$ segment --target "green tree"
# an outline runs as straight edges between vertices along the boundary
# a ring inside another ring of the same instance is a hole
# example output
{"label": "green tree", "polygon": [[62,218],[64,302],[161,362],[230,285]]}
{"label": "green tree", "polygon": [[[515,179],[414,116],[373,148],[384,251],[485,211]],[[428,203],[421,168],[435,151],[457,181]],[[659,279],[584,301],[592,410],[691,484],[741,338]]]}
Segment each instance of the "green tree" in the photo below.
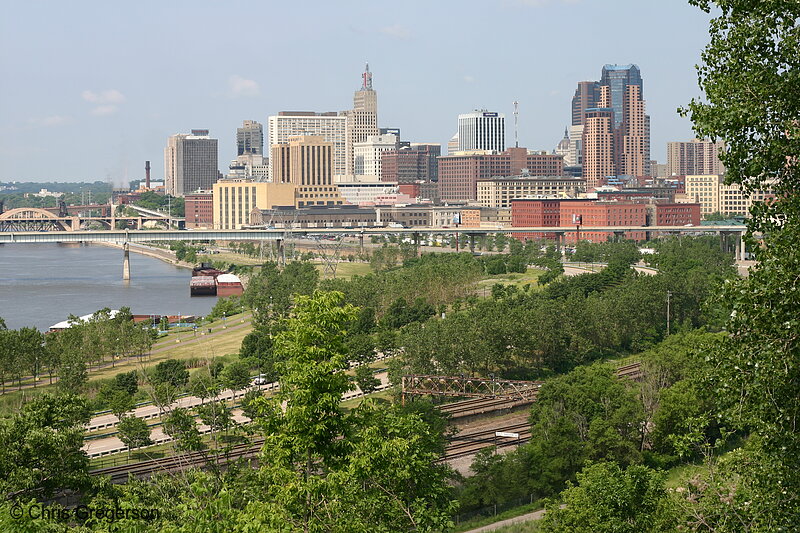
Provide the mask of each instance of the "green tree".
{"label": "green tree", "polygon": [[54,396],[45,394],[35,398],[23,406],[20,412],[7,419],[0,420],[0,487],[3,493],[17,497],[26,496],[49,496],[56,490],[69,488],[78,489],[86,486],[88,481],[88,459],[82,450],[85,424],[89,421],[89,410],[85,399],[69,394]]}
{"label": "green tree", "polygon": [[223,371],[222,382],[224,386],[232,390],[237,391],[245,388],[250,385],[250,374],[249,365],[242,361],[237,361],[228,365]]}
{"label": "green tree", "polygon": [[99,394],[100,398],[112,413],[119,419],[121,419],[123,415],[135,407],[135,403],[133,397],[125,390],[112,387],[106,386],[101,389]]}
{"label": "green tree", "polygon": [[176,388],[183,386],[189,381],[189,373],[183,362],[175,359],[168,359],[157,364],[154,368],[152,374],[152,380],[154,384],[166,383]]}
{"label": "green tree", "polygon": [[359,388],[364,394],[368,394],[374,391],[380,384],[380,380],[374,376],[372,369],[366,365],[361,365],[356,368],[355,373],[355,381]]}
{"label": "green tree", "polygon": [[442,530],[448,523],[452,505],[442,468],[432,464],[438,451],[431,443],[430,429],[419,417],[388,412],[377,413],[368,407],[346,414],[340,406],[341,395],[352,388],[346,372],[349,366],[345,341],[346,327],[356,318],[356,309],[343,303],[342,293],[317,293],[310,297],[298,297],[293,315],[275,341],[287,358],[281,365],[281,390],[274,399],[259,398],[257,423],[266,436],[259,476],[264,497],[248,504],[247,513],[254,527],[265,529],[285,527],[306,531],[407,530]]}
{"label": "green tree", "polygon": [[174,439],[176,451],[196,451],[202,449],[203,446],[201,437],[194,417],[186,409],[180,408],[175,408],[164,420],[164,430],[168,435]]}
{"label": "green tree", "polygon": [[747,278],[726,284],[721,304],[732,310],[726,328],[728,334],[709,355],[711,369],[707,385],[723,409],[721,413],[734,427],[752,431],[751,444],[739,456],[738,482],[725,514],[715,516],[710,525],[718,531],[742,530],[742,523],[755,532],[796,529],[800,506],[800,471],[794,458],[800,456],[800,408],[797,401],[800,390],[800,342],[796,334],[798,322],[796,281],[800,273],[796,250],[800,242],[800,158],[800,94],[797,89],[800,78],[800,4],[791,0],[690,0],[692,4],[715,15],[710,26],[711,41],[705,49],[698,72],[705,99],[692,101],[688,109],[698,136],[724,140],[726,148],[721,157],[726,167],[726,181],[741,185],[746,192],[767,188],[776,192],[774,201],[753,204],[748,229],[764,237],[753,249],[758,262]]}
{"label": "green tree", "polygon": [[114,376],[113,387],[125,391],[130,395],[135,395],[138,390],[138,375],[136,371],[132,371],[124,373],[119,373]]}
{"label": "green tree", "polygon": [[216,401],[198,407],[197,411],[203,423],[209,426],[211,430],[211,434],[215,444],[215,448],[217,448],[218,438],[218,432],[227,430],[232,425],[233,421],[231,409],[222,402]]}
{"label": "green tree", "polygon": [[134,416],[123,416],[118,423],[117,428],[120,440],[128,447],[128,456],[130,457],[132,449],[153,445],[150,435],[151,431],[145,420]]}
{"label": "green tree", "polygon": [[567,489],[560,495],[565,507],[554,504],[548,507],[541,524],[541,532],[548,533],[568,531],[576,533],[627,533],[675,531],[676,515],[664,486],[664,475],[639,464],[623,470],[615,463],[599,463],[588,466],[577,475],[578,484]]}

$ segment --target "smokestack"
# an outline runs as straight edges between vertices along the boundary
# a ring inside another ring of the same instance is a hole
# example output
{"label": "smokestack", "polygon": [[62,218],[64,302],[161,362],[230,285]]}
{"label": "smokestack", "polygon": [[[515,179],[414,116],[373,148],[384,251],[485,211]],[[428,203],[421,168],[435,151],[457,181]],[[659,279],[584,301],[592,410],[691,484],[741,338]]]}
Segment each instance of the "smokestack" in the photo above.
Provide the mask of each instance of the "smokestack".
{"label": "smokestack", "polygon": [[150,190],[150,161],[146,161],[145,164],[145,170],[146,176],[145,174],[146,189]]}

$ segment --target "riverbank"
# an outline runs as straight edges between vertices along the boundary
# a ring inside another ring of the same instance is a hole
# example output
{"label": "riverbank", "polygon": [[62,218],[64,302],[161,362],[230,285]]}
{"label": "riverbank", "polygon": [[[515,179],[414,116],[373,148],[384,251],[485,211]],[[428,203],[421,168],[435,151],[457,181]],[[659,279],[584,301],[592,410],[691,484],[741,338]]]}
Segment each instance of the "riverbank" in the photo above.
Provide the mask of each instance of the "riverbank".
{"label": "riverbank", "polygon": [[[191,269],[196,265],[187,262],[178,261],[173,251],[149,247],[145,245],[129,243],[129,251],[157,259],[177,267]],[[105,242],[90,243],[118,249],[123,249],[123,245],[117,243]]]}

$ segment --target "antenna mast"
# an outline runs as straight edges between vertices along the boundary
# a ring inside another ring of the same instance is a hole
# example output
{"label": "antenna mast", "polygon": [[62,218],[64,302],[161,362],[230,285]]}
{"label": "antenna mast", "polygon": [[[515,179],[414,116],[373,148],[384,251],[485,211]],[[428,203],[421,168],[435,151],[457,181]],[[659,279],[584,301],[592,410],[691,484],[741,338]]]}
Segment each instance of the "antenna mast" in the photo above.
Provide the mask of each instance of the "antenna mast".
{"label": "antenna mast", "polygon": [[518,108],[518,101],[514,101],[513,103],[514,107],[514,117],[515,139],[515,147],[517,148],[519,147],[518,138],[518,117],[519,113]]}

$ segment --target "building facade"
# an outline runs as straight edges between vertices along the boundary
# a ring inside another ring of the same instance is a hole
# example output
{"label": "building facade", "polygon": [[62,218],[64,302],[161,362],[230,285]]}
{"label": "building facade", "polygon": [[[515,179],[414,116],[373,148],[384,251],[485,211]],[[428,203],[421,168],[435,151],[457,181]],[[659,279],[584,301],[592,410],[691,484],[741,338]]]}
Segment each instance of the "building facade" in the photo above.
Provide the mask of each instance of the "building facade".
{"label": "building facade", "polygon": [[249,180],[221,180],[214,184],[212,209],[213,219],[213,228],[218,229],[241,229],[241,227],[250,223],[250,214],[254,208],[268,209],[280,206],[295,207],[295,201],[296,187],[290,183],[275,183],[257,182]]}
{"label": "building facade", "polygon": [[462,201],[473,201],[477,199],[477,181],[495,177],[504,177],[522,174],[523,169],[528,169],[529,174],[535,176],[563,176],[563,157],[543,152],[530,151],[525,148],[510,148],[501,153],[483,151],[467,152],[458,152],[454,155],[439,157],[439,190],[441,201],[447,202]]}
{"label": "building facade", "polygon": [[237,143],[237,156],[248,155],[263,155],[263,145],[264,141],[263,128],[262,124],[252,120],[244,120],[242,127],[237,128],[236,145]]}
{"label": "building facade", "polygon": [[505,119],[504,114],[485,110],[477,110],[471,113],[458,115],[458,151],[487,150],[501,152],[505,150]]}
{"label": "building facade", "polygon": [[[355,144],[367,141],[368,137],[380,135],[378,124],[378,107],[377,92],[373,89],[372,76],[368,63],[362,76],[362,87],[354,93],[353,108],[346,112],[347,119],[345,155],[346,175],[352,177],[355,173],[355,161],[354,150]],[[346,178],[342,181],[351,181]]]}
{"label": "building facade", "polygon": [[[347,163],[346,152],[347,115],[335,112],[327,112],[319,113],[304,111],[283,111],[268,118],[268,136],[270,151],[274,145],[288,144],[290,137],[307,136],[318,136],[331,143],[333,147],[333,176],[346,176]],[[269,177],[274,181],[274,165],[270,159],[269,164]]]}
{"label": "building facade", "polygon": [[576,126],[583,126],[585,119],[585,112],[589,109],[598,107],[599,97],[599,82],[595,81],[580,81],[578,84],[572,100],[572,118],[571,125]]}
{"label": "building facade", "polygon": [[177,197],[182,197],[187,193],[199,190],[209,190],[219,177],[218,162],[218,140],[209,137],[209,130],[192,130],[191,134],[177,134],[169,137],[165,153],[165,193]]}
{"label": "building facade", "polygon": [[362,182],[376,182],[381,181],[382,171],[382,154],[391,151],[396,151],[398,147],[399,138],[393,134],[384,134],[382,135],[370,136],[363,142],[358,142],[353,144],[354,156],[354,179],[351,181]]}
{"label": "building facade", "polygon": [[187,229],[194,228],[213,228],[213,199],[211,191],[198,191],[200,192],[191,193],[184,195],[185,207],[185,226]]}
{"label": "building facade", "polygon": [[319,136],[303,136],[290,138],[286,144],[272,145],[273,177],[273,183],[291,183],[297,187],[297,207],[303,207],[317,205],[341,205],[343,201],[338,191],[338,187],[333,184],[333,143],[328,142]]}
{"label": "building facade", "polygon": [[477,180],[477,201],[481,206],[495,208],[511,208],[511,200],[518,198],[543,197],[575,197],[585,189],[585,179],[562,176],[554,176],[546,177],[521,175],[506,178],[500,177]]}
{"label": "building facade", "polygon": [[381,168],[380,177],[381,181],[401,183],[434,182],[438,180],[438,159],[441,155],[441,144],[429,144],[415,143],[407,147],[381,152]]}
{"label": "building facade", "polygon": [[723,176],[717,175],[688,175],[684,177],[685,189],[684,195],[687,201],[700,203],[702,216],[718,213],[728,216],[749,216],[751,208],[754,202],[761,202],[774,198],[774,191],[769,189],[756,191],[752,194],[747,193],[737,184],[725,184]]}
{"label": "building facade", "polygon": [[667,151],[666,176],[689,175],[722,175],[725,171],[724,165],[718,157],[725,144],[721,141],[713,142],[705,140],[695,139],[687,142],[667,142]]}

